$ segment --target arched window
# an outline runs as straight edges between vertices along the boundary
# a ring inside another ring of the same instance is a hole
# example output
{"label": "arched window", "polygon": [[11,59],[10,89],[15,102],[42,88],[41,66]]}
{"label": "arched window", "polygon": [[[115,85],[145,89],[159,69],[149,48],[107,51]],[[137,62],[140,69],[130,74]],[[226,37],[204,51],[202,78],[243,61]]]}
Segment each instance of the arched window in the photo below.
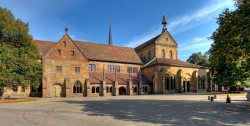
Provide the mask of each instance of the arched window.
{"label": "arched window", "polygon": [[134,92],[137,92],[137,87],[135,85],[134,90]]}
{"label": "arched window", "polygon": [[162,58],[165,58],[165,52],[166,51],[162,50]]}
{"label": "arched window", "polygon": [[99,87],[96,87],[96,93],[99,93]]}
{"label": "arched window", "polygon": [[82,93],[82,85],[80,81],[76,81],[74,84],[73,91],[73,93]]}
{"label": "arched window", "polygon": [[198,89],[201,89],[201,79],[199,75],[198,78]]}
{"label": "arched window", "polygon": [[92,87],[92,93],[95,93],[95,87]]}
{"label": "arched window", "polygon": [[109,93],[108,89],[109,89],[108,85],[106,88],[106,93]]}
{"label": "arched window", "polygon": [[112,93],[112,85],[110,88],[110,93]]}
{"label": "arched window", "polygon": [[169,88],[169,77],[166,77],[165,82],[165,89],[168,90]]}
{"label": "arched window", "polygon": [[175,78],[173,79],[174,83],[173,81],[174,87],[174,89],[176,89]]}
{"label": "arched window", "polygon": [[170,84],[172,90],[173,88],[173,78],[172,76],[170,82],[171,80]]}
{"label": "arched window", "polygon": [[148,58],[150,61],[151,57],[151,54],[149,50],[148,54]]}
{"label": "arched window", "polygon": [[172,59],[173,58],[172,55],[172,51],[170,50],[169,54],[169,58]]}
{"label": "arched window", "polygon": [[201,87],[202,85],[202,89],[205,89],[205,77],[203,77],[201,83],[202,83]]}

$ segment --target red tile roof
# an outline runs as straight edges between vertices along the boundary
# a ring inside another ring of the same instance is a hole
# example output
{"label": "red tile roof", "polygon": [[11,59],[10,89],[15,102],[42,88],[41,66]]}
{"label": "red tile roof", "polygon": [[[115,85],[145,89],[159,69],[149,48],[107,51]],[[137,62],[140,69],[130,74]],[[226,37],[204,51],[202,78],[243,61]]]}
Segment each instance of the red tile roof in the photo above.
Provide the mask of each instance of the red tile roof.
{"label": "red tile roof", "polygon": [[110,45],[106,44],[102,44],[86,42],[78,41],[74,40],[74,42],[79,49],[86,58],[90,60],[108,61],[115,62],[123,62],[128,63],[143,64],[134,50],[133,48],[117,46]]}
{"label": "red tile roof", "polygon": [[[102,83],[103,79],[103,73],[91,72],[89,72],[89,77],[90,83],[98,83],[96,84]],[[118,84],[128,84],[129,76],[129,74],[127,74],[117,73],[117,78]],[[105,79],[106,83],[114,83],[115,79],[115,73],[105,73]],[[140,75],[137,76],[137,74],[130,74],[130,78],[131,78],[133,84],[137,84],[139,83],[138,79],[139,80],[138,76]],[[142,79],[143,84],[152,84],[152,82],[143,75],[142,75],[141,79]]]}
{"label": "red tile roof", "polygon": [[39,40],[34,40],[38,47],[39,51],[40,51],[42,56],[44,55],[52,48],[56,45],[56,42],[49,41]]}
{"label": "red tile roof", "polygon": [[173,59],[158,58],[154,58],[153,60],[144,65],[144,67],[152,66],[155,65],[159,65],[157,64],[161,65],[172,66],[184,67],[199,68],[204,68],[208,69],[210,68],[194,64],[187,62],[182,61]]}
{"label": "red tile roof", "polygon": [[[93,43],[89,42],[86,42],[74,40],[73,41],[78,48],[87,59],[90,60],[115,62],[128,63],[138,64],[142,64],[141,60],[140,59],[136,53],[133,48],[117,46],[110,45],[104,44]],[[40,53],[41,51],[41,55],[45,55],[49,50],[55,46],[56,42],[47,41],[41,40],[33,40],[37,43]]]}

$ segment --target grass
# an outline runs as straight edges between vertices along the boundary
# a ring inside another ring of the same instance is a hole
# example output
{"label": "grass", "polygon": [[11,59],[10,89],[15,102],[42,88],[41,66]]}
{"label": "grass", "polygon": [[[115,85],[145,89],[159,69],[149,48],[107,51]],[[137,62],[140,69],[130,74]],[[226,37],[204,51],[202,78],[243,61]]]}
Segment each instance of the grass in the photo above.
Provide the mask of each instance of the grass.
{"label": "grass", "polygon": [[36,101],[38,99],[32,98],[6,98],[4,99],[0,99],[0,104],[3,103],[11,103],[24,102]]}

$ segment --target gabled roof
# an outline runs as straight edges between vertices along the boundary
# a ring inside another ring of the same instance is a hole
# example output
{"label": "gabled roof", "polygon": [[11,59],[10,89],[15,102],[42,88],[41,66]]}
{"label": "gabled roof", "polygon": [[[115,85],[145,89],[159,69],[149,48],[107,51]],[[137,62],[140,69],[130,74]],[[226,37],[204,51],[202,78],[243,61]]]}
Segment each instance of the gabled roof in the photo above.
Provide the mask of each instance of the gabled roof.
{"label": "gabled roof", "polygon": [[143,48],[155,43],[155,41],[162,35],[160,34],[151,39],[140,45],[136,47],[135,46],[135,51],[139,51],[139,50],[143,49]]}
{"label": "gabled roof", "polygon": [[166,34],[170,35],[169,36],[178,47],[178,44],[172,36],[166,29],[161,35],[162,36],[159,36],[157,40],[154,41],[158,41],[158,40],[160,37],[165,35]]}
{"label": "gabled roof", "polygon": [[[90,83],[95,83],[97,84],[102,83],[103,79],[103,73],[91,72],[89,72],[89,77]],[[118,84],[128,84],[129,76],[129,74],[127,74],[117,73],[117,78]],[[114,83],[115,79],[115,73],[105,73],[105,82],[108,83]],[[138,79],[139,81],[137,74],[130,74],[130,78],[131,78],[133,84],[137,84],[139,83]],[[142,78],[142,83],[145,84],[151,84],[153,83],[149,80],[143,75],[142,74],[141,80]]]}
{"label": "gabled roof", "polygon": [[39,51],[40,51],[42,56],[44,55],[52,48],[56,45],[56,42],[49,41],[39,40],[34,40],[38,47]]}
{"label": "gabled roof", "polygon": [[128,63],[143,64],[134,50],[133,48],[117,46],[115,46],[104,44],[93,43],[80,41],[74,40],[74,42],[79,49],[82,53],[88,60],[104,61],[117,62]]}
{"label": "gabled roof", "polygon": [[156,65],[160,65],[171,66],[184,67],[199,68],[209,69],[210,68],[194,64],[187,62],[182,61],[173,59],[158,58],[154,58],[151,62],[142,67],[146,67]]}
{"label": "gabled roof", "polygon": [[[114,46],[105,44],[101,44],[95,43],[72,40],[84,56],[89,60],[101,61],[118,62],[124,63],[143,64],[134,50],[133,48],[128,47]],[[46,54],[49,50],[55,46],[57,42],[46,41],[42,40],[34,40],[38,46],[39,50],[40,51],[42,56]]]}

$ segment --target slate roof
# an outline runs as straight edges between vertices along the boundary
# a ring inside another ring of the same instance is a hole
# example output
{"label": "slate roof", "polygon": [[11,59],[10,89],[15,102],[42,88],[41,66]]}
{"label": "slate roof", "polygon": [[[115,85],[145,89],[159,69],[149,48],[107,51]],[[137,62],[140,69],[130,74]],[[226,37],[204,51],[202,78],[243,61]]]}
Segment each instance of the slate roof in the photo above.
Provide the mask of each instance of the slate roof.
{"label": "slate roof", "polygon": [[144,49],[143,48],[155,43],[155,41],[162,35],[160,34],[151,39],[140,45],[134,48],[136,49],[133,50],[137,51],[142,50],[140,49]]}
{"label": "slate roof", "polygon": [[39,51],[40,51],[42,56],[44,55],[52,48],[56,45],[56,42],[49,41],[39,40],[34,40],[38,47]]}
{"label": "slate roof", "polygon": [[162,65],[171,66],[184,67],[199,68],[208,69],[210,68],[194,64],[187,62],[182,61],[173,59],[158,58],[154,58],[153,60],[144,65],[144,67],[146,67],[156,65]]}
{"label": "slate roof", "polygon": [[[103,79],[103,73],[91,72],[89,72],[89,77],[90,83],[95,83],[97,84],[102,83]],[[117,78],[118,84],[128,84],[129,76],[129,74],[127,74],[117,73]],[[113,83],[115,80],[115,73],[105,73],[105,79],[106,83]],[[132,84],[137,84],[139,83],[138,79],[139,80],[138,76],[140,75],[137,76],[137,74],[130,74],[132,82]],[[145,84],[151,84],[153,83],[149,80],[148,80],[143,74],[141,78],[144,85]]]}
{"label": "slate roof", "polygon": [[111,45],[94,43],[78,41],[74,40],[74,42],[79,49],[85,57],[89,60],[105,61],[114,62],[132,63],[139,64],[143,64],[134,50],[133,48],[117,46],[113,46]]}

